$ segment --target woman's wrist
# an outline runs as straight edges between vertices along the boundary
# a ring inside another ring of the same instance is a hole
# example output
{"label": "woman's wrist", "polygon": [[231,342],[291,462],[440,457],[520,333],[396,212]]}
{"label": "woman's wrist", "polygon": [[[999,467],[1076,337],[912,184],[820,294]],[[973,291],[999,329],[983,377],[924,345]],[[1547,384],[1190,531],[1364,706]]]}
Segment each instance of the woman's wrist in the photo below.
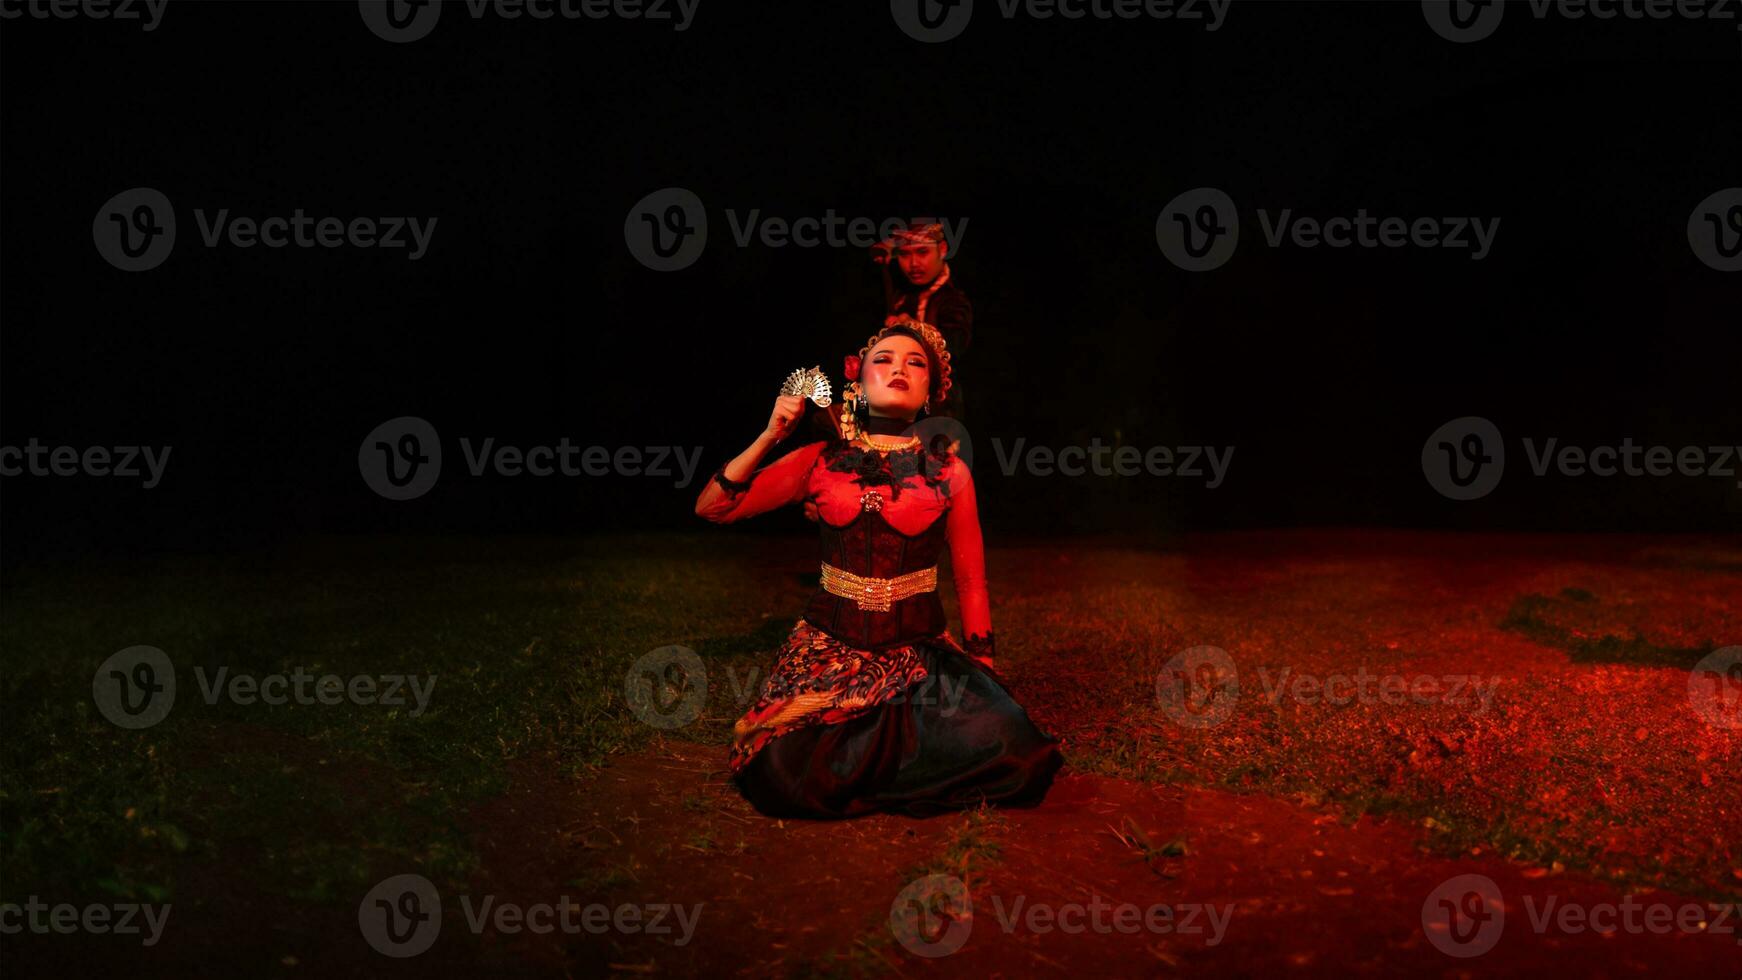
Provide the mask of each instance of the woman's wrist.
{"label": "woman's wrist", "polygon": [[993,632],[989,627],[983,634],[968,634],[963,645],[965,652],[971,657],[989,665],[996,660],[995,637]]}
{"label": "woman's wrist", "polygon": [[726,476],[727,466],[723,466],[712,475],[712,481],[716,484],[730,496],[736,496],[749,490],[751,483],[747,480],[739,481],[733,480]]}

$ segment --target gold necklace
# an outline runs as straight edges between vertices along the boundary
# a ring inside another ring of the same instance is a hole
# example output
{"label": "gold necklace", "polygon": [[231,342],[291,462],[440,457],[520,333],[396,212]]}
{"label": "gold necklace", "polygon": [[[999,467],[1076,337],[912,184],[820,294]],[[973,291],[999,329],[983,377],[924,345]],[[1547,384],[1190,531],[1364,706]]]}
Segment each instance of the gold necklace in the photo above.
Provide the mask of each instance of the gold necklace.
{"label": "gold necklace", "polygon": [[[923,443],[917,435],[904,438],[894,437],[881,437],[862,431],[858,435],[858,441],[866,447],[879,452],[896,452],[916,449]],[[894,440],[881,442],[878,439]]]}

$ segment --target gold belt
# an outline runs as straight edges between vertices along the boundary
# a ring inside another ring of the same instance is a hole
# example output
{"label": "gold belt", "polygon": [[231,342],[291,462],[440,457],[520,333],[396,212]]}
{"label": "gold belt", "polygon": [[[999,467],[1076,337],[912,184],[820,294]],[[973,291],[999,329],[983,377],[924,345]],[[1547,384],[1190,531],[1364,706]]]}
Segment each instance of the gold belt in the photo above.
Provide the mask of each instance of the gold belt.
{"label": "gold belt", "polygon": [[825,591],[840,597],[855,600],[860,611],[888,612],[892,603],[920,594],[935,591],[937,580],[936,566],[890,578],[875,578],[856,575],[822,562],[822,586]]}

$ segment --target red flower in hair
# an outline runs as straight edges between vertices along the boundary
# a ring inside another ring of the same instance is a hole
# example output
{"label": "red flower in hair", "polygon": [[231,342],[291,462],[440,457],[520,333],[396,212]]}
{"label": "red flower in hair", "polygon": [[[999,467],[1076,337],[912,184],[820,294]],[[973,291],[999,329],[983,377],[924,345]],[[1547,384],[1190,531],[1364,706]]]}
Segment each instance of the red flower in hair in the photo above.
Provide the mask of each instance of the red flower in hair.
{"label": "red flower in hair", "polygon": [[844,360],[844,372],[846,380],[850,382],[857,381],[859,377],[861,366],[861,358],[857,355],[847,355]]}

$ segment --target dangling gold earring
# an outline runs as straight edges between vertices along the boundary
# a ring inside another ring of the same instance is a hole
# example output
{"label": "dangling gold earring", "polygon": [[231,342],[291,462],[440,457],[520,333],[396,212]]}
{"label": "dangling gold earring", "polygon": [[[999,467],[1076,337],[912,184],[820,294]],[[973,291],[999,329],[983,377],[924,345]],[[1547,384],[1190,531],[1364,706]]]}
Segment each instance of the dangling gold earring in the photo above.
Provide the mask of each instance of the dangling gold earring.
{"label": "dangling gold earring", "polygon": [[859,429],[856,418],[862,393],[860,383],[856,381],[848,385],[844,393],[843,408],[840,419],[840,427],[843,438],[849,442],[856,439]]}

